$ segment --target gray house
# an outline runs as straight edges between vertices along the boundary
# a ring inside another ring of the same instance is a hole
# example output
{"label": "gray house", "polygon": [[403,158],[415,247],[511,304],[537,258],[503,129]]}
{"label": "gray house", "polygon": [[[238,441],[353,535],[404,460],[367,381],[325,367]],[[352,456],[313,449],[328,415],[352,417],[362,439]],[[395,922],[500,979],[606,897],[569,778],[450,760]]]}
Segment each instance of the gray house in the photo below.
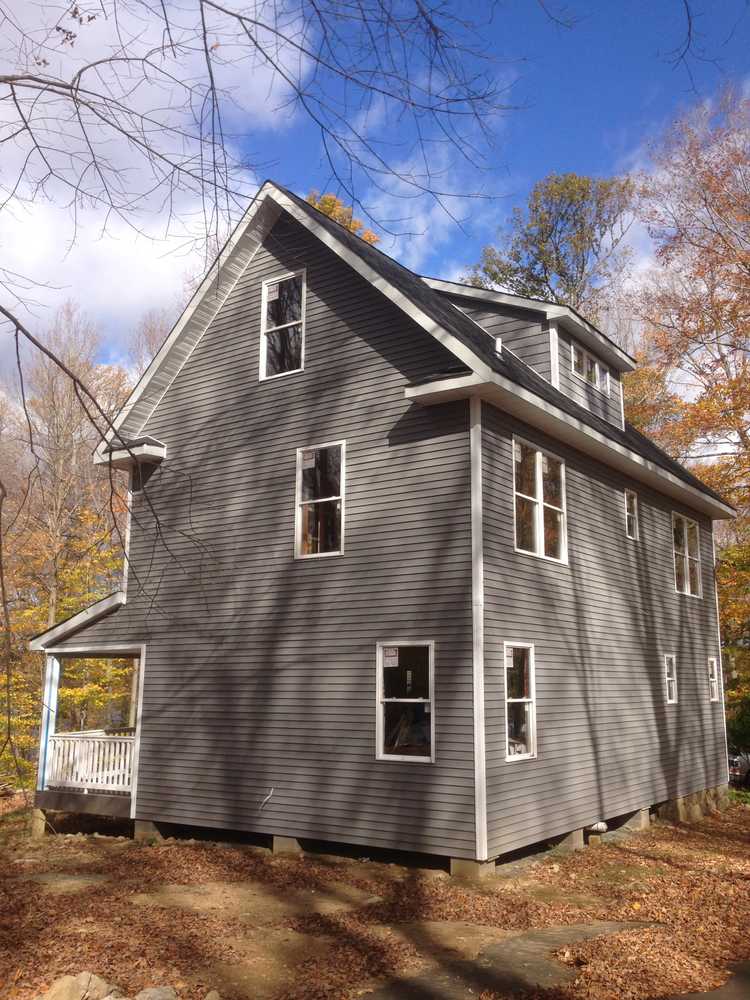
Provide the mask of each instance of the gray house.
{"label": "gray house", "polygon": [[[571,308],[417,276],[274,183],[267,182],[130,398],[94,461],[130,471],[132,509],[122,590],[33,640],[47,660],[37,807],[133,816],[140,824],[178,824],[270,834],[278,848],[306,839],[432,852],[470,869],[513,850],[726,784],[727,771],[712,522],[734,515],[727,503],[623,420],[621,379],[634,360]],[[57,688],[70,656],[131,657],[137,665],[130,729],[61,734],[55,720]]]}

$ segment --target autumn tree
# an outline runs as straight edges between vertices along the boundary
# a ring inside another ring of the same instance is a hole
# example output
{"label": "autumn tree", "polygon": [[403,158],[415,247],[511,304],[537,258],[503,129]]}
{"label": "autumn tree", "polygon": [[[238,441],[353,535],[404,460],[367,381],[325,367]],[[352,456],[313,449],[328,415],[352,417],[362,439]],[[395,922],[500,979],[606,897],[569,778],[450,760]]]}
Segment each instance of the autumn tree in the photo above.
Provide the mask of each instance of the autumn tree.
{"label": "autumn tree", "polygon": [[320,194],[315,189],[308,193],[306,201],[318,210],[361,238],[366,242],[374,245],[379,241],[379,237],[374,231],[365,227],[365,223],[360,219],[354,217],[352,207],[345,204],[339,197],[332,193]]}
{"label": "autumn tree", "polygon": [[133,371],[136,379],[141,377],[166,339],[174,323],[174,310],[162,307],[150,309],[143,315],[133,331],[128,346],[128,362]]}
{"label": "autumn tree", "polygon": [[628,254],[624,241],[633,219],[636,186],[630,178],[601,179],[572,173],[560,174],[552,173],[535,184],[524,208],[516,207],[497,245],[485,246],[479,263],[469,272],[468,281],[480,287],[498,288],[513,294],[552,301],[571,306],[596,323],[602,308],[603,292],[627,264]]}

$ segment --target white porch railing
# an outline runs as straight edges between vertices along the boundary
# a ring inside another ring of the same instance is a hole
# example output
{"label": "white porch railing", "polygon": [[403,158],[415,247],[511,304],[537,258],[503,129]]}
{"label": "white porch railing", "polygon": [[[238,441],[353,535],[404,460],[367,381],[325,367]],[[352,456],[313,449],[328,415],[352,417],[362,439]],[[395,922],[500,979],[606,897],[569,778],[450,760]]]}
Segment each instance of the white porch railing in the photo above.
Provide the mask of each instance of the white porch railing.
{"label": "white porch railing", "polygon": [[64,733],[52,735],[49,740],[48,759],[45,784],[47,788],[65,788],[98,792],[125,793],[131,791],[131,783],[134,737],[125,735],[106,735],[102,730],[77,733]]}

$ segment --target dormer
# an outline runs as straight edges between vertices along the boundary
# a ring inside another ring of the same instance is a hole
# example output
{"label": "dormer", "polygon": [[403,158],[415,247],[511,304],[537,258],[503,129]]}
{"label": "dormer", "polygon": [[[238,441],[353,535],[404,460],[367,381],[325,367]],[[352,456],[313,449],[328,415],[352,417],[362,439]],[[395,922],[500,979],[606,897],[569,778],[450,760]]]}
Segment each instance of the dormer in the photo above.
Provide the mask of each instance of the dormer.
{"label": "dormer", "polygon": [[574,310],[562,305],[425,277],[426,282],[469,316],[493,337],[502,339],[502,345],[568,397],[598,416],[620,428],[625,428],[621,377],[625,373],[635,369],[635,360]]}

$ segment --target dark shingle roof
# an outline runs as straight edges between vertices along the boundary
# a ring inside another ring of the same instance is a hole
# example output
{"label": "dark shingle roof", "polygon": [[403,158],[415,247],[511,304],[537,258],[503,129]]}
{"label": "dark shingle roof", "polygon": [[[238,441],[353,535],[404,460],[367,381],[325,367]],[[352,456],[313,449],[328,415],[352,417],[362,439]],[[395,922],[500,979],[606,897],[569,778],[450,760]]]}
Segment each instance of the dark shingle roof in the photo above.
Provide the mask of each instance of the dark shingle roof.
{"label": "dark shingle roof", "polygon": [[607,438],[631,450],[723,504],[728,502],[668,455],[653,442],[627,423],[624,430],[617,427],[583,407],[557,389],[508,350],[496,353],[494,338],[445,296],[432,288],[418,275],[363,240],[279,184],[280,189],[303,211],[414,303],[429,317],[477,355],[488,367],[595,430]]}

